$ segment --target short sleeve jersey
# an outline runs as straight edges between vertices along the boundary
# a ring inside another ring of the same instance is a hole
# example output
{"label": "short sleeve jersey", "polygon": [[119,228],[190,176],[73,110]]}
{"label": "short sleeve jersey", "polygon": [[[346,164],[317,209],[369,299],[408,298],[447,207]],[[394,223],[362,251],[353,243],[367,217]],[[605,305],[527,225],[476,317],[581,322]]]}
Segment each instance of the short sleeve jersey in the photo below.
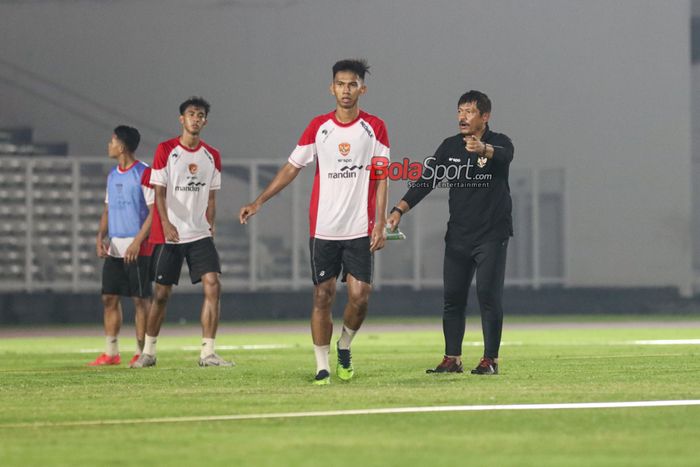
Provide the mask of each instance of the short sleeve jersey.
{"label": "short sleeve jersey", "polygon": [[341,123],[335,117],[335,112],[315,117],[303,133],[296,147],[288,159],[291,164],[298,168],[305,167],[316,159],[316,169],[309,210],[310,228],[310,237],[329,240],[347,240],[369,236],[374,226],[376,206],[376,180],[370,180],[370,169],[373,157],[383,157],[388,159],[390,151],[388,138],[384,122],[378,117],[361,111],[357,119],[348,123]]}
{"label": "short sleeve jersey", "polygon": [[[154,203],[154,192],[149,183],[151,168],[143,162],[135,161],[131,166],[123,170],[116,166],[108,174],[105,200],[108,210],[108,234],[110,238],[109,254],[114,257],[121,258],[140,230],[149,213],[149,206]],[[154,246],[145,240],[141,245],[139,256],[150,256]]]}
{"label": "short sleeve jersey", "polygon": [[[187,243],[211,236],[210,226],[206,218],[210,190],[220,190],[221,182],[221,163],[219,151],[202,141],[195,149],[185,148],[179,141],[178,137],[159,144],[156,150],[151,177],[151,184],[166,187],[166,206],[169,220],[177,229],[181,243]],[[151,242],[155,244],[170,243],[166,242],[158,209],[154,209],[153,224],[151,231]]]}

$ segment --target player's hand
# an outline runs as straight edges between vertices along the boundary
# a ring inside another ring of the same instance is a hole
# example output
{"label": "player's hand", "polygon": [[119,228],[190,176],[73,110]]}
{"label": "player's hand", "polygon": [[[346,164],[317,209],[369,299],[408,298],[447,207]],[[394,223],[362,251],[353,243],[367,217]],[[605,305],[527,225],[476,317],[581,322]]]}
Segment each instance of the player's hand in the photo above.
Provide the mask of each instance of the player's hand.
{"label": "player's hand", "polygon": [[373,252],[377,251],[383,248],[385,244],[386,239],[385,224],[381,223],[376,223],[372,231],[370,242],[370,251]]}
{"label": "player's hand", "polygon": [[215,235],[215,230],[216,230],[214,225],[212,224],[210,227],[211,236],[214,237]]}
{"label": "player's hand", "polygon": [[96,255],[100,258],[106,258],[108,255],[108,250],[106,245],[104,241],[101,237],[98,237],[96,241]]}
{"label": "player's hand", "polygon": [[401,214],[395,211],[394,212],[390,214],[387,220],[387,225],[389,228],[390,232],[395,232],[399,225],[401,220]]}
{"label": "player's hand", "polygon": [[242,207],[239,212],[239,220],[241,224],[247,224],[248,219],[257,213],[260,207],[261,206],[255,203],[251,203],[247,205]]}
{"label": "player's hand", "polygon": [[126,251],[124,255],[124,262],[127,264],[136,262],[139,254],[140,248],[140,243],[133,241],[129,246]]}
{"label": "player's hand", "polygon": [[479,140],[473,135],[469,136],[465,136],[466,150],[473,153],[483,154],[485,148],[485,144]]}
{"label": "player's hand", "polygon": [[179,234],[175,226],[168,222],[163,222],[163,227],[164,235],[166,240],[172,242],[179,242]]}

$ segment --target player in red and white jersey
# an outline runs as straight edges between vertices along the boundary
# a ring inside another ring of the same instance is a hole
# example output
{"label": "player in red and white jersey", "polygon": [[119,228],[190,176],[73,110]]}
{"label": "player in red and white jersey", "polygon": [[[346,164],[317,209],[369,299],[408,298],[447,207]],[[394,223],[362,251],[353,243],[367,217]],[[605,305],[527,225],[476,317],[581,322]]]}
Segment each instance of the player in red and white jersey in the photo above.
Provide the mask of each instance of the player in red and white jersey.
{"label": "player in red and white jersey", "polygon": [[341,60],[334,65],[330,91],[336,100],[336,110],[314,118],[307,127],[287,162],[255,201],[241,208],[239,215],[240,222],[244,223],[260,209],[262,205],[294,180],[302,168],[316,161],[316,169],[309,211],[310,231],[310,249],[312,277],[315,286],[311,324],[316,361],[316,374],[313,384],[328,384],[330,380],[329,352],[332,333],[331,310],[335,296],[337,276],[341,276],[348,286],[348,302],[344,311],[344,324],[337,344],[338,362],[336,369],[339,378],[346,381],[352,378],[354,371],[351,361],[350,345],[366,316],[371,288],[373,252],[384,247],[387,198],[387,180],[370,180],[370,168],[374,157],[389,158],[389,143],[385,126],[381,119],[360,110],[359,99],[367,90],[364,79],[369,67],[364,60]]}
{"label": "player in red and white jersey", "polygon": [[221,162],[219,152],[200,139],[200,133],[207,122],[210,104],[201,97],[193,97],[180,104],[181,136],[158,144],[153,163],[151,181],[156,193],[156,206],[150,240],[155,244],[154,259],[155,293],[147,324],[145,344],[142,355],[132,367],[139,368],[156,365],[156,342],[165,316],[167,303],[174,285],[178,284],[183,261],[187,260],[192,284],[203,282],[204,300],[201,313],[202,333],[202,343],[199,362],[199,366],[233,366],[233,362],[224,360],[215,353],[214,343],[220,315],[220,260],[213,241],[216,202],[215,195],[221,185]]}
{"label": "player in red and white jersey", "polygon": [[389,144],[384,122],[377,117],[360,110],[351,121],[344,123],[337,118],[335,111],[314,118],[304,132],[288,161],[295,168],[300,169],[317,160],[315,176],[309,215],[310,223],[310,237],[327,240],[350,240],[371,235],[375,223],[377,183],[369,178],[369,169],[373,157],[389,157]]}

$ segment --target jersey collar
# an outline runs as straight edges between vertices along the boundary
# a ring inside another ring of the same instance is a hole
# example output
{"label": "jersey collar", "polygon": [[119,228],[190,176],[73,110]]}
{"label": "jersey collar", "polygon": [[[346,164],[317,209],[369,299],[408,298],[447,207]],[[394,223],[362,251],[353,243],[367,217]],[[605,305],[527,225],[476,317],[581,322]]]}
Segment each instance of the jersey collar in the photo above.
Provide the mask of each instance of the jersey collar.
{"label": "jersey collar", "polygon": [[127,172],[136,165],[139,161],[137,160],[136,159],[133,163],[126,168],[122,170],[119,166],[119,165],[116,166],[118,173],[123,174]]}
{"label": "jersey collar", "polygon": [[347,123],[340,122],[336,117],[335,112],[336,111],[331,111],[331,118],[335,124],[341,127],[347,127],[351,126],[357,122],[357,121],[363,117],[364,113],[361,109],[357,117],[353,120]]}
{"label": "jersey collar", "polygon": [[198,146],[196,148],[192,149],[185,146],[181,143],[179,137],[177,139],[177,144],[186,151],[192,153],[196,152],[203,146],[203,142],[200,138]]}

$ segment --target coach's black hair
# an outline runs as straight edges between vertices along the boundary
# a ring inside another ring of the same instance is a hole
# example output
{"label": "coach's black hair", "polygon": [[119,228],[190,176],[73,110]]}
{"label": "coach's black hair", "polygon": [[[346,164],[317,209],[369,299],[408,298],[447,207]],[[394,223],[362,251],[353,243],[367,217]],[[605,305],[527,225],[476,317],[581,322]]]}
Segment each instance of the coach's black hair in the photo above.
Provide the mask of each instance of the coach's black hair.
{"label": "coach's black hair", "polygon": [[370,67],[365,59],[346,59],[338,61],[334,64],[332,69],[333,79],[339,71],[349,71],[355,73],[360,79],[365,80],[365,74],[369,74],[369,69]]}
{"label": "coach's black hair", "polygon": [[205,112],[205,116],[208,116],[211,107],[209,102],[202,97],[192,96],[182,103],[179,107],[180,115],[184,115],[185,110],[190,106],[198,107],[203,108]]}
{"label": "coach's black hair", "polygon": [[466,103],[476,103],[477,108],[481,114],[487,113],[491,113],[491,102],[487,95],[479,91],[471,90],[461,96],[458,102],[458,107]]}
{"label": "coach's black hair", "polygon": [[140,140],[140,135],[139,131],[135,128],[124,125],[120,125],[115,128],[113,132],[116,137],[124,144],[126,148],[129,152],[134,153],[138,147]]}

